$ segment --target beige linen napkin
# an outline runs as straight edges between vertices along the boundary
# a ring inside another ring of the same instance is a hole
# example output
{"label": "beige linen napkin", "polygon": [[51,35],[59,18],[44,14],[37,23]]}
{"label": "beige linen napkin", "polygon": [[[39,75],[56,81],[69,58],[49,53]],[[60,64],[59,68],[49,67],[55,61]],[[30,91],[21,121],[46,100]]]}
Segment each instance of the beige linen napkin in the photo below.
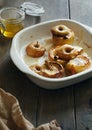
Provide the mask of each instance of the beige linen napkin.
{"label": "beige linen napkin", "polygon": [[2,89],[0,89],[0,130],[61,130],[61,129],[57,122],[55,121],[57,120],[54,120],[49,123],[43,124],[39,126],[36,128],[34,128],[33,124],[30,122],[24,117],[22,112],[20,108],[18,100],[12,95],[11,94],[6,92]]}

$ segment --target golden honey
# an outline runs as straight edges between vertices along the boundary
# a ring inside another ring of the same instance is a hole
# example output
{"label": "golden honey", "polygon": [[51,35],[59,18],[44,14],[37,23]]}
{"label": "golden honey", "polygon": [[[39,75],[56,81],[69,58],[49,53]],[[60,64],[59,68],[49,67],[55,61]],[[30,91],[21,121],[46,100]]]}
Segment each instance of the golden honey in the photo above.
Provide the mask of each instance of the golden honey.
{"label": "golden honey", "polygon": [[[10,19],[6,20],[3,24],[3,26],[5,27],[1,28],[1,32],[5,37],[12,38],[16,33],[22,29],[23,29],[24,25],[23,22],[16,23],[12,23],[14,22],[14,19]],[[9,22],[8,23],[8,21],[9,21]]]}
{"label": "golden honey", "polygon": [[11,38],[18,32],[22,29],[23,29],[24,25],[23,21],[25,18],[25,12],[23,10],[13,7],[6,7],[8,8],[4,8],[0,10],[0,30],[2,35],[6,37]]}

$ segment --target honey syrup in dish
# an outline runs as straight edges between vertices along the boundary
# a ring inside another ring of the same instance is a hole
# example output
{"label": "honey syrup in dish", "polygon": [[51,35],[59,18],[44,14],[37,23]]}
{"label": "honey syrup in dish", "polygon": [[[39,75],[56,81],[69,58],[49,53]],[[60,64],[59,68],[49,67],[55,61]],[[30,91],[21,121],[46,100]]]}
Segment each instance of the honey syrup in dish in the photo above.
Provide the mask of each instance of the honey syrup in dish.
{"label": "honey syrup in dish", "polygon": [[[45,38],[47,39],[42,39],[38,40],[40,39],[36,40],[37,41],[46,49],[45,54],[41,57],[37,58],[33,58],[27,55],[26,50],[27,45],[31,44],[29,43],[22,48],[21,53],[22,58],[25,64],[30,68],[30,66],[35,64],[38,65],[43,65],[45,62],[45,60],[48,60],[48,53],[50,49],[54,47],[53,43],[51,38]],[[92,66],[92,60],[87,53],[88,52],[87,48],[83,46],[84,47],[81,46],[79,47],[82,47],[84,52],[83,51],[83,55],[87,56],[90,61],[91,64],[90,69]],[[70,44],[73,46],[77,46],[77,48],[80,44],[81,43],[82,45],[83,43],[82,42],[84,41],[80,41],[80,43],[79,43],[78,37],[77,39],[76,37],[74,43]]]}

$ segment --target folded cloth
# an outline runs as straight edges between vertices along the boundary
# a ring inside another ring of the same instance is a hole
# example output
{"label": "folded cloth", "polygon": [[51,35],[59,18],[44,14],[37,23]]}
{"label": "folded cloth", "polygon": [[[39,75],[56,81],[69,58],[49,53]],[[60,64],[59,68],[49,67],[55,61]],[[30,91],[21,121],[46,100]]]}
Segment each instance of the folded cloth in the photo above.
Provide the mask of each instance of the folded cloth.
{"label": "folded cloth", "polygon": [[59,125],[56,120],[54,120],[49,123],[43,124],[37,127],[37,130],[61,130],[60,126]]}
{"label": "folded cloth", "polygon": [[0,130],[61,130],[61,129],[57,122],[55,121],[57,120],[54,120],[49,123],[44,124],[39,126],[36,128],[34,127],[32,123],[27,120],[24,116],[20,108],[18,100],[12,95],[11,94],[6,92],[2,89],[0,87]]}

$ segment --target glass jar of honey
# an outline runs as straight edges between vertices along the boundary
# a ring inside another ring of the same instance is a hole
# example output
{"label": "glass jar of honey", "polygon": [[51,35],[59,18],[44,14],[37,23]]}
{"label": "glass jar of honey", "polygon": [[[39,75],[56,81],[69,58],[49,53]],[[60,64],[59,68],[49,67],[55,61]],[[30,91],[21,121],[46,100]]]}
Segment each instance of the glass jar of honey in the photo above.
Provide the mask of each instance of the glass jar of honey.
{"label": "glass jar of honey", "polygon": [[23,22],[25,18],[25,12],[23,10],[13,7],[6,7],[8,8],[4,8],[0,10],[0,24],[1,34],[6,37],[11,38],[19,31],[24,28],[24,22]]}

